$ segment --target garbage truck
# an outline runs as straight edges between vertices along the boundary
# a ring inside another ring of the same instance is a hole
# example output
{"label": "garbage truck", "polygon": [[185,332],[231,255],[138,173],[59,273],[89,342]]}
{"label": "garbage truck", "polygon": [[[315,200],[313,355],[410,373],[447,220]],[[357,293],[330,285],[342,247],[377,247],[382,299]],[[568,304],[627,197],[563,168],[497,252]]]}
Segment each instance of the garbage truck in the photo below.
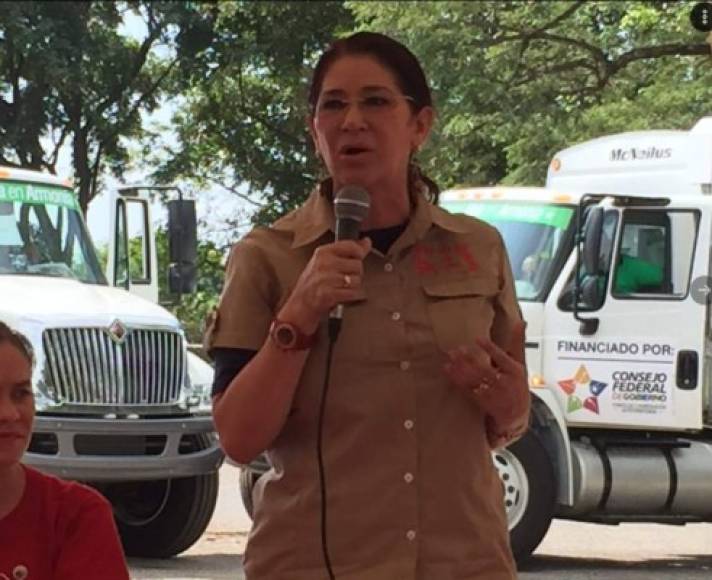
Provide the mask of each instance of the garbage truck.
{"label": "garbage truck", "polygon": [[[0,166],[0,319],[28,337],[36,351],[33,384],[37,411],[32,437],[23,461],[42,471],[92,485],[110,500],[126,553],[131,556],[169,557],[187,549],[202,535],[213,513],[217,498],[218,470],[224,459],[213,428],[209,396],[212,368],[188,350],[186,338],[177,319],[158,303],[158,270],[149,191],[135,186],[110,193],[110,233],[104,272],[70,182],[41,172]],[[191,290],[195,280],[196,226],[194,201],[180,197],[168,202],[171,264],[168,283],[176,295]]]}
{"label": "garbage truck", "polygon": [[[712,521],[712,305],[712,116],[699,121],[690,131],[642,131],[606,136],[562,150],[551,160],[546,187],[461,188],[443,192],[440,203],[451,212],[468,214],[491,223],[501,232],[510,258],[520,307],[527,322],[526,355],[532,403],[531,423],[526,435],[506,448],[493,451],[493,460],[502,480],[512,548],[519,563],[525,560],[545,537],[553,517],[612,525],[628,522],[688,523]],[[251,508],[253,483],[268,466],[263,457],[243,469],[241,481],[243,500]]]}

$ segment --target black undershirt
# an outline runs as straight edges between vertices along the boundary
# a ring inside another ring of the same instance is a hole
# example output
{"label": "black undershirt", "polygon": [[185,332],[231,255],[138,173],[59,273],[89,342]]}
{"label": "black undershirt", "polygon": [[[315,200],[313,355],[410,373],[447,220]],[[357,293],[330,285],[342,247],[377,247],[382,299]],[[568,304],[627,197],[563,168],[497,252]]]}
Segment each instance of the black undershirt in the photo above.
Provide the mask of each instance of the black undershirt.
{"label": "black undershirt", "polygon": [[[212,392],[213,396],[226,390],[228,386],[234,378],[249,362],[258,351],[250,349],[218,347],[211,350],[215,371]],[[370,230],[361,232],[361,237],[369,237],[372,242],[372,246],[384,255],[403,232],[407,226],[407,222],[394,226],[386,228]]]}
{"label": "black undershirt", "polygon": [[408,222],[387,228],[369,230],[361,232],[361,238],[368,237],[371,239],[373,247],[381,253],[385,255],[393,244],[403,232],[407,226]]}

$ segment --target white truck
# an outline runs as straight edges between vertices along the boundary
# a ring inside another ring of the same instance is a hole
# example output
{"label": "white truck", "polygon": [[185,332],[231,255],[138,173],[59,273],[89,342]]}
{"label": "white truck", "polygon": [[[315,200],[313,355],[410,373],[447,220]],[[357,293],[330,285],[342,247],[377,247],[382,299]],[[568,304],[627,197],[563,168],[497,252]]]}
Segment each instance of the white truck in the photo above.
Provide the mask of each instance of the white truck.
{"label": "white truck", "polygon": [[521,560],[540,543],[553,517],[609,524],[628,522],[686,523],[712,521],[712,328],[710,295],[712,268],[712,116],[699,121],[691,131],[648,131],[624,133],[592,140],[558,152],[550,164],[546,189],[532,188],[446,191],[441,200],[446,208],[483,218],[501,230],[512,262],[521,308],[528,323],[526,349],[533,405],[532,425],[525,438],[493,456],[504,481],[513,549]]}
{"label": "white truck", "polygon": [[[712,264],[712,117],[701,120],[691,131],[654,131],[620,134],[598,139],[561,151],[552,162],[546,188],[488,188],[449,190],[441,195],[441,204],[451,211],[473,215],[492,223],[502,233],[511,261],[522,311],[527,323],[526,350],[532,400],[532,425],[523,438],[492,456],[503,482],[512,544],[516,558],[522,562],[541,543],[553,517],[611,524],[626,522],[686,523],[712,521],[712,322],[710,296]],[[251,487],[265,465],[263,458],[243,470],[242,489],[245,505],[251,508]]]}
{"label": "white truck", "polygon": [[[111,501],[126,553],[134,556],[167,557],[185,550],[201,536],[212,515],[217,498],[218,469],[224,459],[212,425],[209,393],[213,369],[187,350],[186,339],[176,318],[158,305],[157,262],[148,195],[142,188],[128,188],[111,195],[111,229],[106,275],[102,270],[70,183],[53,176],[33,171],[1,167],[0,172],[0,319],[26,335],[34,346],[37,362],[33,375],[37,413],[30,446],[24,458],[26,463],[59,476],[91,483]],[[170,287],[177,293],[189,290],[195,279],[195,202],[182,198],[169,202],[169,238],[172,242]]]}

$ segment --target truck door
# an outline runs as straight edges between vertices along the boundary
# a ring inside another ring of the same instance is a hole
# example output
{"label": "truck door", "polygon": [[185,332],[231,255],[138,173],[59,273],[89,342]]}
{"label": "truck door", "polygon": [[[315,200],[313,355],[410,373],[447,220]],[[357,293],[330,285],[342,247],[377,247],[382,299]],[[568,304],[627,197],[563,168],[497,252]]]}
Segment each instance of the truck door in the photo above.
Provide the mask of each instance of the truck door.
{"label": "truck door", "polygon": [[114,200],[115,206],[112,212],[112,218],[114,236],[109,245],[107,272],[107,278],[112,285],[123,288],[152,302],[158,303],[157,256],[151,221],[149,201],[139,196],[119,195]]}
{"label": "truck door", "polygon": [[[697,429],[702,427],[707,296],[700,288],[700,280],[706,281],[709,266],[710,218],[709,207],[673,201],[663,204],[638,200],[635,206],[619,198],[604,209],[596,272],[588,272],[572,257],[545,306],[543,369],[547,384],[554,390],[570,425],[668,429]],[[599,320],[586,331],[573,314],[573,271],[578,271],[589,291],[579,297],[579,317]]]}

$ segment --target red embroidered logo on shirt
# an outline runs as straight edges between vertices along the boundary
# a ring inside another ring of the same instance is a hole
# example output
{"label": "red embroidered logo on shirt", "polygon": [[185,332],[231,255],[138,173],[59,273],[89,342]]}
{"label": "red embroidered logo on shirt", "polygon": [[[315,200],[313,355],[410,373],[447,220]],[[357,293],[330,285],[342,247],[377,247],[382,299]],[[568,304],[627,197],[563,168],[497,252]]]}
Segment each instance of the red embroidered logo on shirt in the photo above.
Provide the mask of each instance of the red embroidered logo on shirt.
{"label": "red embroidered logo on shirt", "polygon": [[437,244],[417,244],[414,248],[414,265],[416,272],[420,275],[426,275],[446,271],[450,271],[463,268],[470,272],[475,272],[478,267],[478,263],[472,254],[468,246],[464,243],[449,244],[445,243],[439,243]]}

